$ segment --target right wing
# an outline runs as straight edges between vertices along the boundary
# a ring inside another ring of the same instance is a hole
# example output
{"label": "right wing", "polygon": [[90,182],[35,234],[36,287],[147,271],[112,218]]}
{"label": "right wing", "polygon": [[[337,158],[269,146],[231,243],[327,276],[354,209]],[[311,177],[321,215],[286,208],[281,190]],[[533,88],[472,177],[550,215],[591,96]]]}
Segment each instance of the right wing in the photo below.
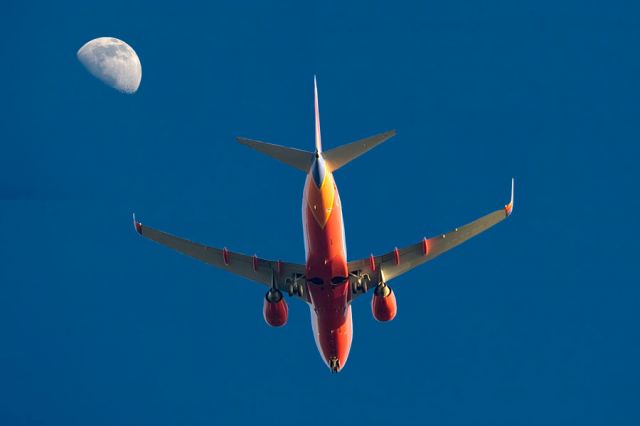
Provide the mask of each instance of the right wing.
{"label": "right wing", "polygon": [[348,266],[352,279],[364,279],[366,286],[359,288],[359,292],[353,295],[354,298],[372,288],[380,282],[386,282],[424,263],[457,246],[471,238],[488,229],[505,219],[512,214],[514,198],[514,181],[512,178],[511,200],[505,207],[488,214],[468,224],[444,234],[429,239],[425,238],[420,242],[400,249],[396,249],[386,254],[378,256],[371,256],[365,259],[349,262]]}
{"label": "right wing", "polygon": [[[133,219],[135,230],[141,235],[169,248],[213,266],[230,272],[256,282],[269,286],[274,286],[283,291],[287,291],[291,294],[289,286],[293,284],[298,284],[304,289],[305,265],[286,262],[269,260],[230,251],[225,248],[221,249],[207,246],[181,238],[145,225],[137,221],[134,214]],[[302,299],[307,302],[306,293],[302,290],[297,295]]]}

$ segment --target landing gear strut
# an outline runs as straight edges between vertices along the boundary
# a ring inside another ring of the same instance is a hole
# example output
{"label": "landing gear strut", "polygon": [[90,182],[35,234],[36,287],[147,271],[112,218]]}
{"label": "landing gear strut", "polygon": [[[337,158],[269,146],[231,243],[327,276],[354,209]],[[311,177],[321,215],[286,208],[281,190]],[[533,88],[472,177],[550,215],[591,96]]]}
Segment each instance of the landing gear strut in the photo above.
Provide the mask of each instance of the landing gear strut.
{"label": "landing gear strut", "polygon": [[329,367],[332,373],[336,373],[339,371],[340,367],[340,362],[338,358],[334,356],[329,359]]}

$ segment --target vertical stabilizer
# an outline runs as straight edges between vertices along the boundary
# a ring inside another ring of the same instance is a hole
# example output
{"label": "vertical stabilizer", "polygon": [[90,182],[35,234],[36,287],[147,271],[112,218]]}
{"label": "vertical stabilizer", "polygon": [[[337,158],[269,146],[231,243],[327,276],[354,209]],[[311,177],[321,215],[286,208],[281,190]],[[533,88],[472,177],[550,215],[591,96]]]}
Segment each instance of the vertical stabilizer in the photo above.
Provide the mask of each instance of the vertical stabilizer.
{"label": "vertical stabilizer", "polygon": [[314,74],[314,96],[315,118],[315,138],[316,152],[321,154],[322,150],[321,136],[320,127],[319,104],[318,99],[318,94],[316,77]]}

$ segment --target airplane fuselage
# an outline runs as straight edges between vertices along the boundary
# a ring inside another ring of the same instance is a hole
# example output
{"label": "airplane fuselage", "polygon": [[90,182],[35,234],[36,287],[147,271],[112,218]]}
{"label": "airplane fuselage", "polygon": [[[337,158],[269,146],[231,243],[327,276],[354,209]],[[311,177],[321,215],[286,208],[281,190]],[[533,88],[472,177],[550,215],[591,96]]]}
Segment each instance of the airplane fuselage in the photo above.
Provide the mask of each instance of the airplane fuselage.
{"label": "airplane fuselage", "polygon": [[352,339],[352,316],[349,297],[350,293],[349,277],[343,219],[340,199],[333,175],[326,166],[321,154],[317,154],[305,182],[302,211],[306,258],[306,271],[307,289],[311,303],[310,307],[312,326],[315,340],[322,358],[332,371],[338,371],[343,368],[349,355]]}

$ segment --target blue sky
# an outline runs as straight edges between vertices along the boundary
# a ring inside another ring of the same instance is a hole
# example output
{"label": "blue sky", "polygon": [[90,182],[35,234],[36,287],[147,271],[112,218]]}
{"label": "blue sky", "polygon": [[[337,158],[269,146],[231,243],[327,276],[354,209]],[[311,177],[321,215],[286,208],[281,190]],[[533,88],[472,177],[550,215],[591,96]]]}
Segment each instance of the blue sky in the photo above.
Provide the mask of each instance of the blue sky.
{"label": "blue sky", "polygon": [[[10,1],[0,17],[2,59],[0,100],[0,425],[226,424],[351,422],[471,425],[639,424],[640,289],[636,269],[638,153],[639,7],[632,2],[539,1],[443,2],[205,2],[185,5],[177,2],[29,3]],[[355,337],[349,361],[340,375],[330,375],[315,349],[306,305],[292,302],[288,326],[270,330],[261,319],[263,287],[207,267],[136,236],[130,224],[131,211],[150,225],[209,244],[299,263],[304,260],[300,213],[303,175],[235,143],[238,135],[306,149],[313,149],[313,74],[318,76],[323,142],[328,148],[395,127],[399,135],[335,174],[342,196],[350,259],[383,252],[456,227],[505,204],[511,176],[516,176],[516,210],[511,219],[448,254],[392,282],[400,306],[392,324],[375,323],[366,297],[354,302]],[[134,96],[120,94],[88,75],[74,55],[85,42],[99,36],[120,37],[137,50],[143,65],[142,85]]]}

